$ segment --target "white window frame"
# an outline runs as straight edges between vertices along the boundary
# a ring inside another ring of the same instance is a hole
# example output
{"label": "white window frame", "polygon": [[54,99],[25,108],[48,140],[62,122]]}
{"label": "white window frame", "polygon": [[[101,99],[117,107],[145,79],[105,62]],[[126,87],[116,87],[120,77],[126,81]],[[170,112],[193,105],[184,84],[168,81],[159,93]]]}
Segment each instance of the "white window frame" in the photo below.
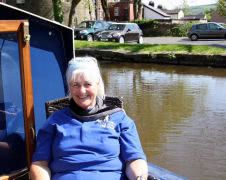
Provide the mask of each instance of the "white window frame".
{"label": "white window frame", "polygon": [[119,16],[119,7],[114,7],[114,16]]}

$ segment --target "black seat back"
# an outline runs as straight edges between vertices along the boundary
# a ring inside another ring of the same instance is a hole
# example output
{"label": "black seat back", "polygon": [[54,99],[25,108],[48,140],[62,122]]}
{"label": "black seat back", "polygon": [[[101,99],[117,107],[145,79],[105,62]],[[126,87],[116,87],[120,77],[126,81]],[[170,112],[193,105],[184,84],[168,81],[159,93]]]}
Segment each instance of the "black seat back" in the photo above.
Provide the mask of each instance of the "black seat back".
{"label": "black seat back", "polygon": [[[58,110],[60,110],[68,106],[69,106],[69,97],[66,97],[62,98],[49,101],[45,103],[46,115],[47,118],[54,112]],[[116,106],[120,108],[123,108],[123,103],[121,99],[122,99],[122,98],[111,96],[106,96],[104,100],[104,102],[108,105],[112,105]]]}

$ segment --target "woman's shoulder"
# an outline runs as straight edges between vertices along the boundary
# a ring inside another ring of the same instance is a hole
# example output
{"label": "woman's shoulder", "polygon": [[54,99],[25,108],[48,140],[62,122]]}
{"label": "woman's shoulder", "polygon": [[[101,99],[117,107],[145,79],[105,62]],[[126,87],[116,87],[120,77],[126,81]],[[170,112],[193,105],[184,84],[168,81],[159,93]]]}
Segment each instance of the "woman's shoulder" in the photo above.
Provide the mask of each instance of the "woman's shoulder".
{"label": "woman's shoulder", "polygon": [[116,112],[115,112],[109,116],[114,120],[116,120],[120,122],[131,121],[133,121],[127,114],[125,110],[120,108],[120,110]]}
{"label": "woman's shoulder", "polygon": [[53,112],[47,120],[50,122],[48,123],[54,123],[67,119],[71,117],[69,110],[69,108],[67,107],[64,108],[60,110],[56,110],[58,111]]}

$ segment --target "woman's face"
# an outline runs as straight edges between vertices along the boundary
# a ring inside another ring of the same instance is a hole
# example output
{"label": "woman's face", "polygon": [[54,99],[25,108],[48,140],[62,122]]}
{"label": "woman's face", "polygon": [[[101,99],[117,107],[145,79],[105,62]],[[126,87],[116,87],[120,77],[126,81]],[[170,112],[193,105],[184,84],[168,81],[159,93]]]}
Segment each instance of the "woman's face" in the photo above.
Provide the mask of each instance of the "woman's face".
{"label": "woman's face", "polygon": [[71,80],[69,85],[69,89],[71,96],[77,105],[86,110],[86,109],[94,107],[96,103],[96,99],[98,87],[98,82],[92,78],[86,78],[82,75],[80,76],[74,80]]}

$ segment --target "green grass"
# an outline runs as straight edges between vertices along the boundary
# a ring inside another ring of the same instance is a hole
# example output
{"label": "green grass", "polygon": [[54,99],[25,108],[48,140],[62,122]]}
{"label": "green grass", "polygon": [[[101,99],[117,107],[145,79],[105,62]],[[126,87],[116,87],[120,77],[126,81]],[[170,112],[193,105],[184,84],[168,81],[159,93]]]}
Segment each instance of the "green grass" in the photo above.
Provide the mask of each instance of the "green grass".
{"label": "green grass", "polygon": [[82,49],[86,48],[97,49],[110,50],[120,52],[144,53],[183,53],[200,54],[204,54],[208,55],[213,54],[226,54],[226,48],[215,47],[203,45],[189,45],[169,44],[162,45],[156,44],[142,44],[144,45],[136,44],[121,44],[113,42],[95,42],[81,41],[77,40],[76,39],[75,44],[76,49]]}

